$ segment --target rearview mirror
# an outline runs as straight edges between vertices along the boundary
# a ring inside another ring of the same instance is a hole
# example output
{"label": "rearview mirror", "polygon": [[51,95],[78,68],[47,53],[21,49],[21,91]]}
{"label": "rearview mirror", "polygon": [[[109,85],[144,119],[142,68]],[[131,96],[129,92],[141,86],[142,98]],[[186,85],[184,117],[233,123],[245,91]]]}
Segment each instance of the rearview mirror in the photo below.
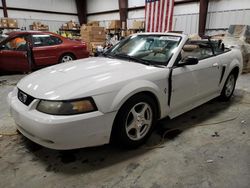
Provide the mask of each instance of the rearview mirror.
{"label": "rearview mirror", "polygon": [[188,57],[183,60],[183,61],[178,64],[178,66],[181,66],[194,65],[198,64],[199,61],[198,58],[189,56]]}

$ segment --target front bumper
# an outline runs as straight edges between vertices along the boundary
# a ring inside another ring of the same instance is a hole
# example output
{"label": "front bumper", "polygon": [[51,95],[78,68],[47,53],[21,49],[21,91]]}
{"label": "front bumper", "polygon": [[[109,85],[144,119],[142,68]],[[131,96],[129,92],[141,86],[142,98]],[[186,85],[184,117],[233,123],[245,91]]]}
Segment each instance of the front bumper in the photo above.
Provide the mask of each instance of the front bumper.
{"label": "front bumper", "polygon": [[35,99],[29,106],[27,106],[20,102],[15,91],[8,94],[8,100],[10,107],[10,112],[15,121],[17,125],[17,129],[26,137],[35,142],[43,146],[54,149],[58,149],[63,150],[72,149],[95,146],[104,144],[109,143],[112,126],[114,118],[115,118],[116,112],[104,114],[98,111],[84,114],[77,115],[63,116],[57,116],[45,114],[35,110],[39,100]]}

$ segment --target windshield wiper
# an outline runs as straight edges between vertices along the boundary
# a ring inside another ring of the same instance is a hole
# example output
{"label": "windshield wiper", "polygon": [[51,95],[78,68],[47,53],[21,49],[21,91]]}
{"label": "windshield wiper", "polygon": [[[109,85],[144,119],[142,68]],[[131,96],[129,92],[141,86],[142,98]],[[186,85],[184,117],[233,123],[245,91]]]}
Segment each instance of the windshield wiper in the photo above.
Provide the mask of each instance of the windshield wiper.
{"label": "windshield wiper", "polygon": [[102,56],[110,58],[114,58],[114,56],[109,53],[106,53],[106,52],[102,54]]}
{"label": "windshield wiper", "polygon": [[152,65],[150,62],[136,57],[125,54],[116,54],[113,56],[118,57],[125,58],[126,59],[137,62],[147,65]]}

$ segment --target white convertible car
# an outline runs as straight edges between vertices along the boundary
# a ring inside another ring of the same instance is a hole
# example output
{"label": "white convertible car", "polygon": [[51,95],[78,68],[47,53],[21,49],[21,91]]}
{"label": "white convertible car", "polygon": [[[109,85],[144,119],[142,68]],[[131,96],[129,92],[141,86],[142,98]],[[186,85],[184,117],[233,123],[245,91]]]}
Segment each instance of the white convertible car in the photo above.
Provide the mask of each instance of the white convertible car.
{"label": "white convertible car", "polygon": [[46,147],[56,149],[70,149],[102,145],[114,141],[126,147],[136,147],[142,144],[150,135],[157,120],[167,117],[173,118],[194,108],[218,96],[224,100],[229,100],[234,91],[236,81],[242,69],[242,55],[238,49],[227,49],[220,42],[207,40],[192,41],[185,35],[169,33],[145,33],[133,35],[122,41],[105,53],[103,57],[95,57],[49,67],[33,73],[22,79],[8,97],[11,113],[17,125],[17,129],[26,137],[35,142]]}

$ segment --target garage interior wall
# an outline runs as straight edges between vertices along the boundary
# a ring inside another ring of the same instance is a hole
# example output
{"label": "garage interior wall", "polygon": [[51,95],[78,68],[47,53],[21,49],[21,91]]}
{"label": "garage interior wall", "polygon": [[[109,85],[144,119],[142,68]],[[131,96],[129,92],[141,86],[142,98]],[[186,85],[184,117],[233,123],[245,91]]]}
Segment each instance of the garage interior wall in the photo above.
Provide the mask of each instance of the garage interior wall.
{"label": "garage interior wall", "polygon": [[[0,9],[0,17],[1,17],[5,16],[3,14],[3,9]],[[2,1],[0,1],[0,7],[2,7]]]}
{"label": "garage interior wall", "polygon": [[[212,34],[222,32],[226,30],[231,24],[241,24],[250,25],[250,19],[248,19],[250,16],[250,0],[209,0],[208,12],[206,30],[207,28],[207,34]],[[179,31],[184,31],[184,33],[189,34],[198,33],[199,15],[199,2],[191,2],[193,3],[188,3],[176,5],[174,9],[173,26],[174,30]],[[107,11],[118,10],[119,8],[118,4],[118,0],[87,0],[87,7],[88,13],[95,13]],[[110,20],[119,19],[119,11],[112,13],[101,14],[88,16],[88,21],[95,21],[93,20],[101,21],[101,25],[107,27]],[[128,11],[128,29],[132,24],[132,20],[144,20],[144,7],[143,9]],[[145,0],[128,0],[128,8],[136,7],[140,7],[145,5]]]}
{"label": "garage interior wall", "polygon": [[[92,15],[88,16],[88,21],[100,21],[100,25],[106,27],[110,24],[110,20],[119,20],[120,18],[119,11],[119,7],[118,0],[104,0],[106,1],[100,0],[87,0],[87,13],[89,14],[102,12],[109,11],[118,10],[113,13],[107,13],[95,15]],[[128,27],[129,29],[132,25],[133,20],[144,20],[145,15],[144,8],[142,9],[130,11],[128,13]],[[129,8],[145,6],[145,0],[128,0],[128,6]],[[98,6],[95,5],[99,4],[98,5]]]}
{"label": "garage interior wall", "polygon": [[[233,24],[237,24],[250,25],[250,1],[248,0],[210,0],[209,2],[207,20],[206,30],[208,35],[213,34],[220,33],[226,31],[229,26]],[[175,6],[173,19],[174,29],[177,31],[183,31],[187,34],[198,33],[199,15],[199,2],[195,3],[191,3],[178,5]]]}
{"label": "garage interior wall", "polygon": [[100,26],[107,27],[108,27],[110,20],[118,20],[120,19],[119,10],[118,12],[119,8],[118,0],[87,0],[87,14],[97,13],[101,12],[118,10],[112,13],[107,13],[103,14],[93,15],[87,17],[88,21],[100,21]]}
{"label": "garage interior wall", "polygon": [[[49,25],[51,31],[57,31],[60,26],[64,23],[71,20],[78,21],[76,5],[74,0],[36,0],[38,1],[30,0],[6,0],[7,7],[28,9],[35,10],[40,10],[69,13],[74,15],[45,13],[15,10],[8,10],[8,16],[11,18],[16,18],[18,21],[20,26],[25,26],[28,30],[33,21],[40,21],[45,24]],[[207,34],[213,34],[223,32],[232,24],[241,24],[250,25],[250,2],[249,0],[210,0],[209,3],[207,21],[206,30],[207,28]],[[173,24],[174,31],[183,31],[187,34],[198,33],[199,13],[199,2],[195,2],[191,3],[175,5],[174,11]],[[87,5],[88,21],[100,21],[100,25],[105,27],[109,26],[110,20],[120,19],[118,0],[87,0]],[[144,8],[133,10],[128,11],[128,27],[129,29],[132,25],[133,20],[144,20]],[[141,7],[145,5],[145,0],[128,0],[128,8]],[[106,12],[104,11],[112,11],[112,13],[97,14],[97,15],[92,13]],[[1,8],[0,13],[0,17],[3,17],[3,11]],[[2,6],[2,2],[0,0],[0,6]]]}
{"label": "garage interior wall", "polygon": [[[29,25],[30,25],[35,21],[40,21],[44,24],[45,24],[49,25],[50,31],[58,31],[62,24],[71,20],[78,22],[76,4],[74,0],[35,0],[37,1],[31,0],[8,0],[6,1],[7,7],[24,9],[35,10],[40,10],[66,13],[75,14],[75,15],[60,14],[52,13],[47,13],[28,11],[12,10],[8,10],[8,17],[11,18],[16,18],[18,21],[19,26],[23,26],[27,28],[29,31]],[[3,17],[3,11],[1,10],[0,16]],[[1,1],[1,5],[2,7],[2,3]]]}

